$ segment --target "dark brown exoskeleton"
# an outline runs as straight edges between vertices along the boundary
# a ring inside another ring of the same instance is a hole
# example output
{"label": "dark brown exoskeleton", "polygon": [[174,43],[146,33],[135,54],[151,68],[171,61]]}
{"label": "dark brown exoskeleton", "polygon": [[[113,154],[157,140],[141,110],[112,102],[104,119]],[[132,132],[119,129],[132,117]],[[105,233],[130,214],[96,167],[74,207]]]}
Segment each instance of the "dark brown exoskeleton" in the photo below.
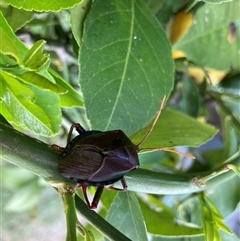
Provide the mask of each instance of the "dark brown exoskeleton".
{"label": "dark brown exoskeleton", "polygon": [[[67,142],[67,146],[64,148],[59,147],[58,150],[62,149],[61,158],[59,165],[59,171],[61,175],[69,179],[76,181],[82,189],[86,202],[89,208],[92,209],[96,208],[98,204],[104,188],[104,186],[112,184],[120,180],[122,184],[123,191],[127,190],[127,185],[124,178],[124,175],[133,170],[139,167],[138,153],[142,150],[139,147],[149,135],[152,131],[161,113],[166,97],[164,96],[160,109],[150,129],[140,143],[136,145],[120,130],[115,130],[102,132],[94,130],[90,131],[85,131],[81,125],[77,123],[73,124],[70,129]],[[87,194],[87,186],[98,186],[92,202],[89,202]],[[145,149],[151,149],[168,151],[178,153],[178,151],[166,148],[142,148]],[[71,140],[73,129],[75,129],[80,134]],[[120,190],[111,186],[107,189]],[[182,153],[180,153],[191,158],[193,156]]]}

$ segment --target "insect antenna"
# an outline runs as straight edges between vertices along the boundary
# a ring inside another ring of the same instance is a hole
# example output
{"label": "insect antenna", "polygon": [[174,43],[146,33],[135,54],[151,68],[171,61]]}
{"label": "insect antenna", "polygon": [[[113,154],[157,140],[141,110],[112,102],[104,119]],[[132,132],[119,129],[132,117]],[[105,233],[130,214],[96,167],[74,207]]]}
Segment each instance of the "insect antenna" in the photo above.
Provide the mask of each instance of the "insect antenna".
{"label": "insect antenna", "polygon": [[[156,150],[169,152],[179,154],[192,159],[196,159],[195,158],[194,156],[190,154],[184,153],[180,151],[169,148],[153,147],[147,148],[149,147],[145,147],[143,148],[139,148],[139,152],[141,152],[143,150]],[[165,94],[161,103],[159,111],[157,115],[154,120],[152,125],[146,134],[137,146],[138,147],[146,140],[151,133],[155,126],[162,112],[166,98],[166,96]]]}
{"label": "insect antenna", "polygon": [[148,131],[144,137],[140,142],[140,143],[137,144],[138,147],[146,140],[151,133],[159,118],[161,114],[166,98],[166,96],[165,94],[161,103],[159,111],[156,117],[155,118],[153,123],[151,127]]}
{"label": "insect antenna", "polygon": [[186,153],[176,150],[169,148],[153,147],[147,148],[143,147],[145,148],[141,148],[140,151],[145,150],[157,150],[162,151],[169,152],[182,155],[183,156],[193,159],[195,159],[195,157],[193,155]]}

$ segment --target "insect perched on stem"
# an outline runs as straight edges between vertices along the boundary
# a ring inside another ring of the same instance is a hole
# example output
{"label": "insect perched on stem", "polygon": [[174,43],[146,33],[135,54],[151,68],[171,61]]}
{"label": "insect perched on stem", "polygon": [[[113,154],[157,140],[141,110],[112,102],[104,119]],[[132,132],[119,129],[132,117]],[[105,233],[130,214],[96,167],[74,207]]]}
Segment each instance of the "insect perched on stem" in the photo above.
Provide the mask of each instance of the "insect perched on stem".
{"label": "insect perched on stem", "polygon": [[[194,158],[193,156],[168,148],[140,148],[140,146],[148,137],[152,131],[162,111],[166,97],[164,96],[158,113],[151,127],[142,140],[136,145],[120,130],[115,130],[102,132],[97,130],[87,131],[78,123],[72,125],[68,134],[67,145],[65,148],[58,147],[58,150],[61,150],[61,160],[58,167],[61,175],[69,179],[76,181],[82,189],[84,197],[89,208],[94,210],[97,206],[103,192],[104,186],[112,184],[120,180],[122,184],[122,189],[118,189],[111,186],[107,187],[108,189],[115,190],[120,190],[124,191],[127,190],[127,185],[123,175],[139,167],[138,153],[141,151],[146,149],[157,150],[179,153],[190,158]],[[90,204],[87,194],[87,186],[98,186],[92,202]],[[74,129],[80,134],[71,140],[73,129]]]}

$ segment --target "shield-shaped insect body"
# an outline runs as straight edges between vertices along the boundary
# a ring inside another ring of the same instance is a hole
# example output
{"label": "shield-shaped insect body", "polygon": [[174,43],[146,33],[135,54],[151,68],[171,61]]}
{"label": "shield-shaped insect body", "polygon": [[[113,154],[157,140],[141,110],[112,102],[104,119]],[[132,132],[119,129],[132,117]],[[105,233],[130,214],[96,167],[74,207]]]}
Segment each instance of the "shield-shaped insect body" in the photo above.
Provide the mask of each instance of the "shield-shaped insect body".
{"label": "shield-shaped insect body", "polygon": [[[85,131],[83,127],[80,124],[76,123],[71,126],[69,133],[66,147],[62,148],[54,145],[56,149],[61,151],[61,159],[59,163],[59,171],[61,175],[69,179],[76,181],[82,189],[87,204],[90,209],[96,208],[103,192],[104,186],[112,184],[120,180],[122,184],[123,190],[127,190],[127,185],[123,176],[131,171],[139,167],[138,153],[142,150],[161,150],[175,153],[179,153],[188,157],[193,158],[193,156],[168,148],[144,148],[140,149],[139,147],[148,137],[152,131],[162,111],[166,96],[164,96],[160,109],[150,129],[143,138],[141,142],[136,145],[125,135],[123,131],[119,130],[106,131],[104,132],[94,130],[90,131]],[[87,186],[98,186],[92,202],[89,202],[87,194]],[[80,134],[71,140],[72,133],[74,129]],[[111,186],[107,189],[120,190]]]}
{"label": "shield-shaped insect body", "polygon": [[[126,173],[139,167],[138,152],[137,148],[125,134],[120,130],[114,130],[105,132],[95,131],[88,131],[80,132],[80,134],[68,143],[61,155],[62,159],[59,164],[59,172],[65,177],[73,180],[83,185],[90,186],[102,186],[111,184],[121,179]],[[84,130],[79,124],[72,125],[78,130]]]}

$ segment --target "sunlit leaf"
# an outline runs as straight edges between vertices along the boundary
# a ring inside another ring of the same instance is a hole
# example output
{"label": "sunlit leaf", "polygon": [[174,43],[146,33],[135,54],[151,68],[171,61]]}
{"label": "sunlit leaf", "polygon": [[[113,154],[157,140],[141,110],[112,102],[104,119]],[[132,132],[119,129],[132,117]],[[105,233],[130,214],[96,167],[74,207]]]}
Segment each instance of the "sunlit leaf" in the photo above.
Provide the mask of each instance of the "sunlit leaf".
{"label": "sunlit leaf", "polygon": [[44,11],[59,11],[62,9],[67,9],[73,7],[77,4],[81,2],[81,0],[67,0],[69,1],[61,0],[43,1],[35,1],[27,0],[23,1],[13,0],[4,0],[6,3],[11,5],[14,7],[30,11],[34,10],[37,11],[41,12]]}
{"label": "sunlit leaf", "polygon": [[145,203],[141,201],[141,203],[140,201],[141,207],[147,227],[148,232],[153,233],[151,234],[158,235],[172,237],[182,236],[186,237],[203,235],[203,231],[202,228],[197,225],[192,224],[190,223],[182,222],[178,220],[173,217],[173,214],[169,213],[169,211],[162,208],[158,211],[151,208]]}
{"label": "sunlit leaf", "polygon": [[[191,146],[198,146],[202,144],[213,137],[217,133],[217,129],[210,125],[202,123],[194,119],[175,110],[170,109],[166,108],[162,113],[152,132],[148,138],[140,147],[165,147],[184,146],[182,145]],[[138,144],[150,128],[151,124],[131,136],[132,142]]]}
{"label": "sunlit leaf", "polygon": [[34,86],[38,88],[46,91],[46,90],[50,91],[54,93],[62,94],[68,92],[60,86],[55,84],[51,82],[46,78],[42,76],[35,72],[26,72],[22,74],[16,74],[14,77],[29,85],[30,85]]}
{"label": "sunlit leaf", "polygon": [[60,103],[61,107],[69,108],[72,107],[76,106],[80,107],[83,106],[83,98],[81,93],[76,91],[73,87],[64,80],[61,76],[51,69],[49,71],[50,73],[53,77],[57,85],[67,91],[65,94],[61,94],[60,97]]}
{"label": "sunlit leaf", "polygon": [[[12,43],[15,45],[14,48],[15,50],[16,48],[19,52],[20,56],[19,58],[23,59],[25,57],[25,53],[27,49],[25,45],[17,38],[10,26],[7,22],[5,18],[4,18],[2,13],[0,10],[0,23],[1,29],[3,29],[5,33],[5,35],[8,35],[8,39],[10,38]],[[4,40],[5,39],[1,38],[1,45],[4,45]],[[19,61],[21,62],[20,59]]]}
{"label": "sunlit leaf", "polygon": [[5,208],[7,211],[12,212],[22,212],[28,210],[38,203],[43,187],[38,184],[37,179],[34,179],[36,180],[32,180],[29,184],[27,184],[20,188],[20,186],[14,196],[11,197]]}
{"label": "sunlit leaf", "polygon": [[226,232],[231,233],[232,233],[230,229],[224,224],[224,220],[222,216],[219,212],[216,207],[211,201],[210,199],[206,197],[203,193],[199,193],[199,200],[201,205],[202,215],[202,219],[203,227],[205,235],[205,240],[208,241],[221,241],[220,235],[219,233],[219,229],[221,229]]}
{"label": "sunlit leaf", "polygon": [[4,81],[2,84],[3,91],[2,94],[2,103],[4,104],[7,111],[8,111],[6,116],[5,112],[1,114],[6,118],[11,114],[12,118],[8,119],[9,122],[17,127],[20,127],[27,130],[34,132],[39,135],[50,136],[58,132],[61,124],[61,114],[59,106],[59,97],[56,95],[49,92],[44,93],[39,90],[35,89],[30,89],[16,80],[12,76],[7,74],[8,73],[1,72],[1,75]]}
{"label": "sunlit leaf", "polygon": [[88,12],[91,6],[91,0],[83,0],[80,4],[71,9],[71,19],[72,31],[78,45],[79,47],[81,44],[82,38],[83,36],[84,22]]}
{"label": "sunlit leaf", "polygon": [[24,59],[24,67],[25,67],[32,71],[36,71],[40,70],[43,66],[44,65],[49,65],[49,55],[43,53],[44,47],[46,42],[44,40],[40,40],[34,43],[34,44],[27,53]]}
{"label": "sunlit leaf", "polygon": [[119,230],[132,240],[144,241],[147,240],[147,237],[145,225],[143,219],[142,213],[136,197],[134,193],[133,192],[129,192],[123,193],[124,192],[119,192],[115,197],[114,202],[113,202],[107,215],[107,221],[113,225]]}
{"label": "sunlit leaf", "polygon": [[6,55],[10,56],[20,65],[22,65],[22,59],[18,49],[14,42],[13,43],[12,38],[4,31],[6,30],[1,27],[0,26],[0,30],[1,42],[2,40],[0,47],[0,52]]}
{"label": "sunlit leaf", "polygon": [[212,4],[206,4],[197,11],[194,17],[193,24],[187,33],[173,46],[174,50],[179,50],[183,52],[188,59],[202,66],[219,70],[223,70],[224,71],[232,69],[230,68],[240,69],[239,52],[240,54],[239,47],[240,31],[238,30],[236,34],[236,41],[230,44],[228,40],[229,26],[234,22],[239,21],[239,17],[240,1],[231,1],[231,2],[214,5]]}
{"label": "sunlit leaf", "polygon": [[156,113],[159,107],[162,97],[169,94],[173,85],[173,62],[171,56],[171,50],[166,36],[160,24],[152,13],[142,0],[133,1],[133,0],[114,1],[107,0],[105,1],[94,1],[86,19],[84,33],[80,51],[80,83],[84,97],[87,115],[93,129],[106,130],[119,128],[123,130],[126,134],[130,134],[147,125]]}
{"label": "sunlit leaf", "polygon": [[27,23],[33,19],[34,13],[35,12],[26,11],[22,9],[17,9],[10,6],[9,6],[5,9],[4,15],[9,25],[10,25],[14,32],[15,32],[25,25]]}

